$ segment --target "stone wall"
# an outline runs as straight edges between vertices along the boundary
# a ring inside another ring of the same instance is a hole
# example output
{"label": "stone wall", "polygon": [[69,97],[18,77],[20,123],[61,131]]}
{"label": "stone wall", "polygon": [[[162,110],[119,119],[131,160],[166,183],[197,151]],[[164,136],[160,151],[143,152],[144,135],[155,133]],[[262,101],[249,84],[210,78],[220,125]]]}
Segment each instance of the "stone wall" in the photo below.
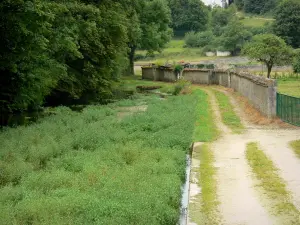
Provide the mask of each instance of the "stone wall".
{"label": "stone wall", "polygon": [[[193,82],[191,83],[209,85],[213,84],[231,88],[238,92],[243,96],[247,98],[258,110],[270,118],[276,116],[276,101],[277,85],[275,80],[269,79],[262,77],[257,76],[246,73],[237,73],[228,71],[218,70],[196,69],[186,69],[182,72],[182,76],[187,80]],[[176,81],[177,77],[173,70],[169,68],[162,69],[162,68],[153,69],[151,68],[142,68],[142,75],[143,79],[146,79],[162,81],[172,82]]]}

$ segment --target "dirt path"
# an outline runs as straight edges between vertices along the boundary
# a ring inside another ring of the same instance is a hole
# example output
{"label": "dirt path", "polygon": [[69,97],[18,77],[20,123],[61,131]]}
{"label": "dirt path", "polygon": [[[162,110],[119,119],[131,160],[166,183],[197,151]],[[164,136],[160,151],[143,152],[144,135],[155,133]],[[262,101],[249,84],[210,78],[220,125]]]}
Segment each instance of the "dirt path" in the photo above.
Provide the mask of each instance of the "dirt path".
{"label": "dirt path", "polygon": [[254,184],[251,176],[250,169],[246,161],[245,152],[247,140],[247,135],[234,135],[231,131],[222,121],[220,111],[213,93],[208,90],[208,91],[215,116],[215,120],[218,127],[222,133],[222,137],[217,141],[212,144],[215,156],[217,172],[218,190],[218,195],[220,203],[220,210],[224,223],[229,225],[242,224],[273,224],[273,219],[268,214],[260,202],[259,196],[258,195],[253,188]]}
{"label": "dirt path", "polygon": [[[217,190],[220,203],[219,208],[224,225],[259,224],[265,225],[272,224],[281,224],[280,219],[268,212],[269,207],[262,194],[255,188],[256,182],[249,166],[245,155],[247,142],[258,142],[261,148],[272,161],[279,170],[279,174],[287,184],[287,188],[291,193],[293,203],[300,211],[300,161],[289,146],[289,142],[293,140],[300,139],[300,129],[296,128],[285,128],[272,124],[268,126],[257,125],[250,123],[247,119],[246,115],[240,107],[236,99],[230,92],[223,88],[215,87],[204,88],[208,93],[215,116],[215,121],[219,130],[221,131],[221,137],[216,141],[211,144],[215,157],[215,166],[217,169],[217,179],[218,185]],[[233,134],[231,130],[223,123],[218,104],[212,89],[216,89],[223,92],[229,96],[232,104],[237,115],[239,115],[246,131],[240,135]],[[188,223],[192,225],[196,223]]]}

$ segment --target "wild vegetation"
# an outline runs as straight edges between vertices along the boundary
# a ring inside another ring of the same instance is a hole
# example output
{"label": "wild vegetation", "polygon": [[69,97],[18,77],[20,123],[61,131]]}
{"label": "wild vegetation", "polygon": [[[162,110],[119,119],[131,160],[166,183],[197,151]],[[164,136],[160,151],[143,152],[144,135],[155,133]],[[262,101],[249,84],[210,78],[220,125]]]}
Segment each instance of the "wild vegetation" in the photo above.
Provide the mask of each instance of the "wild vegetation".
{"label": "wild vegetation", "polygon": [[[133,222],[137,224],[176,224],[179,218],[181,191],[181,185],[185,179],[186,154],[193,138],[195,122],[198,115],[196,110],[199,100],[207,101],[207,95],[198,89],[197,94],[175,96],[162,100],[154,95],[137,95],[133,100],[125,100],[104,106],[88,106],[81,113],[73,112],[68,108],[60,107],[53,110],[53,115],[41,120],[40,122],[27,127],[9,128],[0,133],[1,144],[0,151],[1,164],[0,189],[1,213],[0,224],[9,224],[13,221],[17,224],[29,223],[36,224],[128,224]],[[131,110],[130,106],[143,106],[147,105],[147,111],[120,117],[124,111]],[[208,108],[202,108],[205,115],[209,115]],[[212,134],[204,134],[209,130],[203,130],[203,134],[210,138]]]}
{"label": "wild vegetation", "polygon": [[269,202],[273,206],[268,209],[275,215],[280,216],[283,224],[300,224],[300,213],[291,200],[291,196],[286,187],[286,185],[282,179],[278,174],[277,169],[272,162],[267,156],[259,147],[258,143],[252,142],[247,144],[246,156],[254,175],[258,180],[260,189],[267,195]]}
{"label": "wild vegetation", "polygon": [[295,140],[294,142],[293,140],[290,144],[292,148],[293,148],[296,155],[300,158],[300,140]]}
{"label": "wild vegetation", "polygon": [[217,99],[218,105],[219,105],[222,118],[223,121],[225,125],[227,125],[233,132],[238,134],[242,132],[244,128],[239,117],[235,112],[228,96],[223,93],[219,91],[215,90],[214,92]]}

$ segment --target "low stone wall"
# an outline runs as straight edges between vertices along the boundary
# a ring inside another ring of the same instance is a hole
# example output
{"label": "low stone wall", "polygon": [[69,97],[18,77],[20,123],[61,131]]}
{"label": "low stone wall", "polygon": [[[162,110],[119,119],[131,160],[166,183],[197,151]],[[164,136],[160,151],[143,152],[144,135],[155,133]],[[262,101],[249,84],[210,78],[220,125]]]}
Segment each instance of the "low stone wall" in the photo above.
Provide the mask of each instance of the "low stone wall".
{"label": "low stone wall", "polygon": [[173,69],[169,68],[162,68],[142,67],[142,79],[158,81],[173,82],[177,80],[177,77]]}
{"label": "low stone wall", "polygon": [[[186,69],[182,72],[182,76],[187,80],[193,83],[198,84],[202,84],[209,85],[213,84],[231,88],[238,92],[243,96],[247,98],[258,110],[270,118],[276,116],[276,101],[277,85],[275,80],[265,78],[249,74],[250,73],[238,73],[227,71],[219,70],[197,69]],[[148,68],[142,67],[142,75],[143,79],[146,79],[162,81],[172,82],[176,81],[177,77],[173,70],[169,68],[162,69],[160,68],[155,69],[153,68]]]}

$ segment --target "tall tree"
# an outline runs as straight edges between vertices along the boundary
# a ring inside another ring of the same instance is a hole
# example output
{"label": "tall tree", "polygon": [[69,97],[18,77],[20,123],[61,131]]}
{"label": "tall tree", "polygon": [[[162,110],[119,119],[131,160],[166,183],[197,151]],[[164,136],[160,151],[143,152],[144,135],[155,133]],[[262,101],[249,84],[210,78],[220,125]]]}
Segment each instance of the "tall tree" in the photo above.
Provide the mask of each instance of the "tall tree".
{"label": "tall tree", "polygon": [[203,31],[207,29],[207,27],[209,19],[209,9],[202,1],[196,0],[168,0],[172,15],[172,26],[175,31],[184,31],[182,32],[194,31],[198,32],[199,31]]}
{"label": "tall tree", "polygon": [[292,62],[293,53],[292,48],[287,45],[284,40],[277,36],[272,34],[261,34],[253,37],[253,40],[245,45],[242,52],[251,58],[256,60],[265,64],[268,70],[267,78],[270,78],[271,70],[274,65],[285,65]]}
{"label": "tall tree", "polygon": [[129,43],[128,41],[129,51],[128,55],[129,63],[128,74],[134,74],[134,58],[135,52],[137,48],[149,51],[150,52],[156,51],[160,51],[171,38],[172,36],[172,29],[169,27],[171,22],[171,13],[166,1],[162,0],[153,0],[149,1],[145,0],[138,0],[129,5],[132,6],[130,19],[131,23],[130,26],[132,26],[129,30]]}
{"label": "tall tree", "polygon": [[247,13],[259,14],[263,14],[274,10],[278,3],[278,0],[263,0],[265,1],[259,0],[244,0],[244,11]]}
{"label": "tall tree", "polygon": [[300,18],[300,1],[298,0],[284,0],[278,7],[275,14],[275,18],[276,20],[274,24],[274,30],[276,34],[284,39],[287,43],[296,48],[300,48],[300,28],[299,24]]}

